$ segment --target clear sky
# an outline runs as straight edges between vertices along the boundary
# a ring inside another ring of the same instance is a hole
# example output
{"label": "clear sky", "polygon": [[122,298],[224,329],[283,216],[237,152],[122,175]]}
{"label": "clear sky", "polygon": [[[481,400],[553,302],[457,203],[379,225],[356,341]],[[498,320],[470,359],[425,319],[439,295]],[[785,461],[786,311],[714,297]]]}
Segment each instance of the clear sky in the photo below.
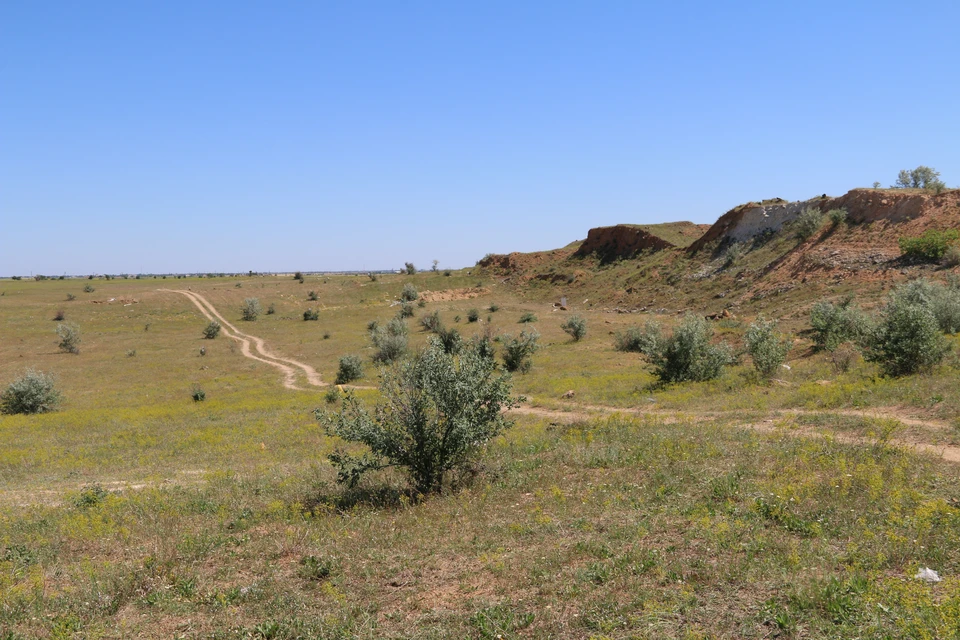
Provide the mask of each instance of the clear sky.
{"label": "clear sky", "polygon": [[709,223],[740,202],[767,197],[802,198],[894,181],[899,169],[935,166],[949,186],[960,184],[960,2],[624,2],[496,1],[454,2],[152,1],[9,1],[0,4],[0,275],[400,268],[404,261],[453,267],[469,266],[486,253],[550,249],[584,237],[593,226],[684,220]]}

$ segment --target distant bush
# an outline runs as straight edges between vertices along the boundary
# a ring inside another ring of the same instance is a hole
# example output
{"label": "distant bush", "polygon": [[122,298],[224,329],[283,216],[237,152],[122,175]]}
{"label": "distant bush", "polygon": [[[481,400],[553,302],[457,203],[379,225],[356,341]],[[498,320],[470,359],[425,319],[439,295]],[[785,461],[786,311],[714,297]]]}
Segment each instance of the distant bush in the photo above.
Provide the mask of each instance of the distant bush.
{"label": "distant bush", "polygon": [[783,339],[775,333],[776,323],[760,318],[750,326],[745,335],[745,346],[753,361],[754,366],[761,376],[769,378],[781,367],[790,349],[790,343],[787,339]]}
{"label": "distant bush", "polygon": [[403,318],[413,317],[415,313],[413,304],[406,302],[402,302],[399,309],[398,313],[398,317]]}
{"label": "distant bush", "polygon": [[56,409],[61,400],[61,395],[56,388],[54,376],[30,369],[21,376],[15,379],[0,395],[0,413],[7,414],[33,414],[50,412]]}
{"label": "distant bush", "polygon": [[510,334],[504,334],[497,339],[503,346],[502,357],[506,371],[526,373],[532,368],[532,356],[539,348],[538,342],[540,335],[534,328],[529,331],[522,331],[516,339]]}
{"label": "distant bush", "polygon": [[317,309],[306,309],[303,313],[303,317],[304,321],[317,321],[319,318],[319,313]]}
{"label": "distant bush", "polygon": [[838,226],[846,222],[848,217],[848,212],[842,208],[834,209],[827,212],[827,216],[830,221],[834,226]]}
{"label": "distant bush", "polygon": [[467,313],[467,319],[469,323],[478,322],[480,315],[479,310],[475,308],[470,308]]}
{"label": "distant bush", "polygon": [[259,316],[262,312],[262,308],[258,299],[256,298],[246,298],[241,306],[241,316],[244,321],[256,321]]}
{"label": "distant bush", "polygon": [[219,334],[221,330],[221,325],[218,321],[214,320],[207,324],[203,331],[203,337],[206,339],[215,339]]}
{"label": "distant bush", "polygon": [[68,301],[72,301],[76,300],[76,296],[74,294],[70,293],[69,292],[66,296],[66,300]]}
{"label": "distant bush", "polygon": [[849,342],[843,342],[836,347],[830,355],[829,359],[831,364],[837,373],[847,373],[859,356],[859,351],[853,343]]}
{"label": "distant bush", "polygon": [[335,380],[336,384],[346,384],[362,378],[363,374],[362,362],[360,357],[353,355],[348,355],[340,358],[337,376]]}
{"label": "distant bush", "polygon": [[80,331],[78,326],[74,324],[63,323],[57,325],[56,332],[60,340],[58,346],[61,351],[76,354],[80,353],[79,345],[81,341]]}
{"label": "distant bush", "polygon": [[654,366],[654,373],[662,382],[671,383],[689,381],[704,381],[720,377],[725,366],[732,364],[735,360],[728,345],[711,345],[712,330],[701,316],[687,315],[675,329],[671,336],[657,340],[646,345],[644,354]]}
{"label": "distant bush", "polygon": [[367,274],[370,281],[375,282],[378,280],[378,275],[375,273],[371,272]]}
{"label": "distant bush", "polygon": [[461,351],[463,345],[463,341],[460,333],[454,328],[447,329],[441,326],[436,332],[437,339],[447,354],[456,355]]}
{"label": "distant bush", "polygon": [[813,340],[817,347],[822,350],[832,351],[840,344],[844,342],[862,343],[871,331],[871,323],[867,316],[851,304],[849,299],[836,305],[827,301],[821,301],[815,304],[811,312],[811,325],[813,332]]}
{"label": "distant bush", "polygon": [[883,312],[881,321],[872,335],[866,355],[867,360],[878,363],[885,375],[895,377],[928,371],[941,362],[949,349],[949,345],[943,335],[934,313],[926,306],[909,301],[906,297],[892,296]]}
{"label": "distant bush", "polygon": [[747,252],[744,243],[735,242],[730,244],[724,252],[723,261],[723,267],[728,268],[738,263]]}
{"label": "distant bush", "polygon": [[341,396],[340,391],[337,386],[330,385],[324,395],[325,401],[329,404],[335,403],[340,400]]}
{"label": "distant bush", "polygon": [[55,314],[53,318],[54,321],[63,321],[65,318],[65,312],[62,310],[58,310]]}
{"label": "distant bush", "polygon": [[318,299],[318,295],[316,291],[311,290],[308,294],[307,299],[308,297],[308,301],[317,301]]}
{"label": "distant bush", "polygon": [[626,352],[633,352],[650,355],[657,351],[662,340],[662,330],[658,322],[649,320],[644,327],[630,327],[623,331],[615,334],[614,346],[617,351]]}
{"label": "distant bush", "polygon": [[945,183],[939,179],[940,173],[932,168],[921,165],[913,170],[900,170],[897,181],[891,188],[907,188],[924,189],[940,193],[945,187]]}
{"label": "distant bush", "polygon": [[418,272],[414,264],[409,262],[405,262],[404,269],[407,275],[414,275]]}
{"label": "distant bush", "polygon": [[303,279],[303,275],[301,271],[296,271],[293,276],[293,279],[298,281]]}
{"label": "distant bush", "polygon": [[451,270],[447,269],[443,271],[443,275],[446,277],[450,277],[452,274]]}
{"label": "distant bush", "polygon": [[276,304],[272,303],[267,307],[266,314],[268,315],[272,315],[276,313],[275,305]]}
{"label": "distant bush", "polygon": [[500,308],[499,304],[493,303],[488,307],[488,311],[492,313],[497,312]]}
{"label": "distant bush", "polygon": [[423,329],[427,331],[434,332],[443,327],[438,310],[433,312],[420,318],[420,324]]}
{"label": "distant bush", "polygon": [[196,402],[200,402],[205,401],[206,397],[206,393],[200,386],[195,384],[192,388],[191,393],[192,399]]}
{"label": "distant bush", "polygon": [[94,287],[89,284],[88,284],[83,287],[83,291],[87,293],[91,293],[95,291]]}
{"label": "distant bush", "polygon": [[957,229],[939,230],[931,229],[916,237],[901,237],[898,242],[902,255],[920,260],[931,262],[938,262],[944,257],[951,246],[956,246],[960,233]]}
{"label": "distant bush", "polygon": [[415,301],[419,297],[419,293],[416,287],[410,283],[406,283],[403,288],[400,295],[400,299],[403,301],[411,302]]}
{"label": "distant bush", "polygon": [[587,327],[586,319],[578,315],[573,315],[561,324],[561,329],[571,336],[576,341],[580,340],[586,335]]}
{"label": "distant bush", "polygon": [[383,371],[380,388],[383,398],[372,415],[353,394],[347,393],[341,409],[335,416],[317,411],[317,418],[331,435],[366,446],[370,451],[358,457],[338,450],[328,456],[337,469],[337,481],[352,486],[368,471],[398,466],[406,470],[415,489],[423,494],[441,491],[446,474],[463,467],[481,451],[484,446],[510,426],[502,411],[518,404],[510,396],[509,376],[496,375],[493,362],[468,349],[458,357],[447,354],[436,339],[432,339],[426,349],[415,358]]}
{"label": "distant bush", "polygon": [[531,323],[537,321],[537,316],[532,312],[525,312],[520,318],[518,322],[521,323]]}
{"label": "distant bush", "polygon": [[798,216],[794,224],[794,233],[800,240],[805,240],[812,236],[822,227],[824,220],[824,215],[818,208],[808,207]]}
{"label": "distant bush", "polygon": [[960,244],[954,243],[949,246],[945,252],[941,262],[944,266],[950,268],[960,266]]}
{"label": "distant bush", "polygon": [[126,356],[129,357],[136,357],[137,353],[136,349],[131,349],[126,352]]}
{"label": "distant bush", "polygon": [[408,342],[408,329],[406,323],[400,318],[394,318],[384,327],[378,325],[371,330],[370,334],[371,340],[376,351],[373,358],[375,362],[389,363],[399,359],[406,353]]}

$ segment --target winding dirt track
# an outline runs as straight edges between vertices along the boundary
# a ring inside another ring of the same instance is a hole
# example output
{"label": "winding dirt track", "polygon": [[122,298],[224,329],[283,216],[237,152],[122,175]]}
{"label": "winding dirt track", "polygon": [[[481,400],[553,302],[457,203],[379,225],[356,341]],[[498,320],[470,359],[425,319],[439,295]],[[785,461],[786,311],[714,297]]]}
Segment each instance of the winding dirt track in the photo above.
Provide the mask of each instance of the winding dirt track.
{"label": "winding dirt track", "polygon": [[[188,290],[161,289],[158,291],[182,294],[192,301],[208,320],[220,322],[224,335],[239,342],[241,346],[241,353],[246,357],[272,366],[280,370],[284,376],[283,384],[286,388],[294,390],[304,390],[296,385],[297,375],[297,369],[301,370],[305,376],[308,383],[315,387],[326,387],[328,383],[323,382],[319,374],[313,367],[295,360],[277,356],[266,349],[263,339],[241,332],[221,315],[209,301],[199,294]],[[255,347],[257,354],[251,352],[251,342]]]}

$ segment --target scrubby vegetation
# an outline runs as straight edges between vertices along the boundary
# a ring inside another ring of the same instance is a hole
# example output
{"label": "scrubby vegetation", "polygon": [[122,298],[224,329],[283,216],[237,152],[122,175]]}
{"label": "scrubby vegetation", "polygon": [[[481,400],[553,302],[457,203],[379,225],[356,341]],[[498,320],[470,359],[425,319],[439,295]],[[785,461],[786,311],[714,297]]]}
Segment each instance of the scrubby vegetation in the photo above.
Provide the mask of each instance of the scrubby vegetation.
{"label": "scrubby vegetation", "polygon": [[848,298],[838,304],[834,304],[827,301],[821,301],[815,304],[812,310],[810,318],[814,342],[818,348],[832,352],[839,344],[847,342],[862,343],[869,335],[872,329],[868,317],[852,304],[852,298]]}
{"label": "scrubby vegetation", "polygon": [[419,296],[419,292],[415,286],[407,282],[403,287],[400,296],[400,300],[407,302],[412,302],[417,300]]}
{"label": "scrubby vegetation", "polygon": [[203,337],[206,339],[215,339],[219,334],[222,328],[220,323],[215,320],[211,320],[205,327],[203,331]]}
{"label": "scrubby vegetation", "polygon": [[310,308],[303,311],[303,321],[315,321],[319,320],[319,310],[314,308]]}
{"label": "scrubby vegetation", "polygon": [[373,358],[375,362],[388,363],[394,362],[406,354],[408,342],[408,327],[402,318],[396,317],[391,320],[384,326],[375,323],[370,330],[370,338],[376,351]]}
{"label": "scrubby vegetation", "polygon": [[521,323],[532,323],[537,321],[537,316],[532,312],[524,312],[521,316],[518,322]]}
{"label": "scrubby vegetation", "polygon": [[824,213],[817,208],[810,207],[806,209],[799,215],[794,223],[794,233],[800,240],[805,240],[814,235],[823,226],[824,218]]}
{"label": "scrubby vegetation", "polygon": [[540,348],[538,342],[541,335],[534,329],[527,331],[522,331],[517,338],[508,333],[498,337],[498,341],[503,345],[503,352],[502,357],[506,371],[525,373],[529,372],[532,367],[532,356]]}
{"label": "scrubby vegetation", "polygon": [[561,324],[561,329],[572,337],[574,341],[579,341],[586,336],[587,328],[587,322],[581,315],[573,315]]}
{"label": "scrubby vegetation", "polygon": [[898,242],[902,255],[922,261],[935,262],[941,261],[950,249],[957,246],[960,233],[957,229],[938,230],[930,229],[919,236],[913,237],[901,237]]}
{"label": "scrubby vegetation", "polygon": [[776,323],[759,318],[755,323],[751,324],[746,333],[744,339],[746,350],[751,357],[755,368],[761,376],[768,378],[778,371],[785,360],[790,348],[790,340],[778,335],[775,331]]}
{"label": "scrubby vegetation", "polygon": [[61,400],[61,395],[56,386],[56,382],[53,376],[31,369],[15,379],[0,395],[0,414],[33,414],[50,412],[57,408]]}
{"label": "scrubby vegetation", "polygon": [[716,378],[722,373],[724,367],[734,363],[732,351],[727,344],[715,345],[711,343],[712,331],[703,318],[688,313],[669,337],[663,337],[657,324],[648,324],[640,343],[644,354],[654,367],[653,374],[664,383],[673,383],[689,381],[704,381]]}
{"label": "scrubby vegetation", "polygon": [[380,388],[383,398],[372,416],[353,394],[346,395],[343,408],[335,415],[318,413],[318,419],[326,426],[328,433],[349,442],[361,443],[370,450],[360,456],[339,449],[328,456],[338,471],[338,481],[354,486],[365,472],[399,466],[408,473],[413,487],[421,494],[439,492],[448,474],[463,467],[491,440],[511,425],[500,411],[516,403],[510,398],[510,379],[496,373],[491,361],[470,347],[458,357],[448,354],[438,340],[432,340],[424,351],[394,368],[383,370]]}
{"label": "scrubby vegetation", "polygon": [[259,316],[262,312],[262,308],[258,298],[246,298],[241,306],[240,311],[242,319],[246,321],[256,321]]}
{"label": "scrubby vegetation", "polygon": [[75,324],[67,323],[57,324],[56,332],[60,340],[58,346],[61,352],[76,354],[80,352],[79,346],[82,340],[79,327]]}
{"label": "scrubby vegetation", "polygon": [[346,384],[363,378],[363,367],[361,357],[353,355],[348,355],[340,358],[335,384]]}

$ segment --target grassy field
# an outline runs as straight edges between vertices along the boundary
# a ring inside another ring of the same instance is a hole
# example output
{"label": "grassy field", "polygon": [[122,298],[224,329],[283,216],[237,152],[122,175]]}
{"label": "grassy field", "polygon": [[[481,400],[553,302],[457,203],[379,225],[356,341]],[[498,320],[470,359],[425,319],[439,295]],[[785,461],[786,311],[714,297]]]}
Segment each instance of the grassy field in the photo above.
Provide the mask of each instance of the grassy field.
{"label": "grassy field", "polygon": [[[30,367],[54,373],[65,398],[59,412],[0,418],[0,638],[307,638],[320,637],[473,638],[954,637],[960,627],[960,476],[955,465],[896,443],[955,445],[960,412],[955,355],[933,375],[888,380],[863,361],[841,375],[800,336],[779,379],[760,384],[747,364],[731,368],[717,381],[660,388],[638,355],[614,351],[612,334],[651,315],[610,313],[571,298],[572,311],[588,318],[588,337],[575,343],[559,327],[568,313],[553,310],[554,292],[538,285],[527,293],[465,270],[450,274],[308,277],[304,283],[280,277],[18,281],[0,280],[0,385]],[[530,374],[514,377],[514,387],[532,407],[448,493],[423,499],[410,495],[400,474],[384,473],[345,493],[323,456],[334,447],[312,416],[323,405],[325,389],[288,390],[276,369],[243,357],[234,340],[201,338],[207,321],[185,296],[159,289],[188,289],[203,295],[238,329],[265,339],[272,352],[309,364],[332,383],[340,356],[359,354],[365,361],[364,385],[376,385],[366,324],[395,316],[394,302],[406,282],[434,297],[409,322],[414,346],[427,340],[416,319],[433,311],[467,337],[491,327],[498,334],[536,327],[543,343]],[[81,330],[80,354],[59,353],[53,317],[59,311]],[[253,322],[240,321],[240,304],[250,296],[276,311]],[[715,324],[719,337],[739,345],[750,317]],[[940,571],[944,581],[930,585],[912,578],[922,566]],[[793,333],[805,329],[803,317],[794,313],[781,327]],[[190,399],[195,385],[206,390],[205,403]],[[318,321],[302,320],[309,308],[319,309]],[[529,311],[537,322],[517,323]],[[669,326],[679,316],[657,316]],[[481,321],[466,320],[475,307]]]}

